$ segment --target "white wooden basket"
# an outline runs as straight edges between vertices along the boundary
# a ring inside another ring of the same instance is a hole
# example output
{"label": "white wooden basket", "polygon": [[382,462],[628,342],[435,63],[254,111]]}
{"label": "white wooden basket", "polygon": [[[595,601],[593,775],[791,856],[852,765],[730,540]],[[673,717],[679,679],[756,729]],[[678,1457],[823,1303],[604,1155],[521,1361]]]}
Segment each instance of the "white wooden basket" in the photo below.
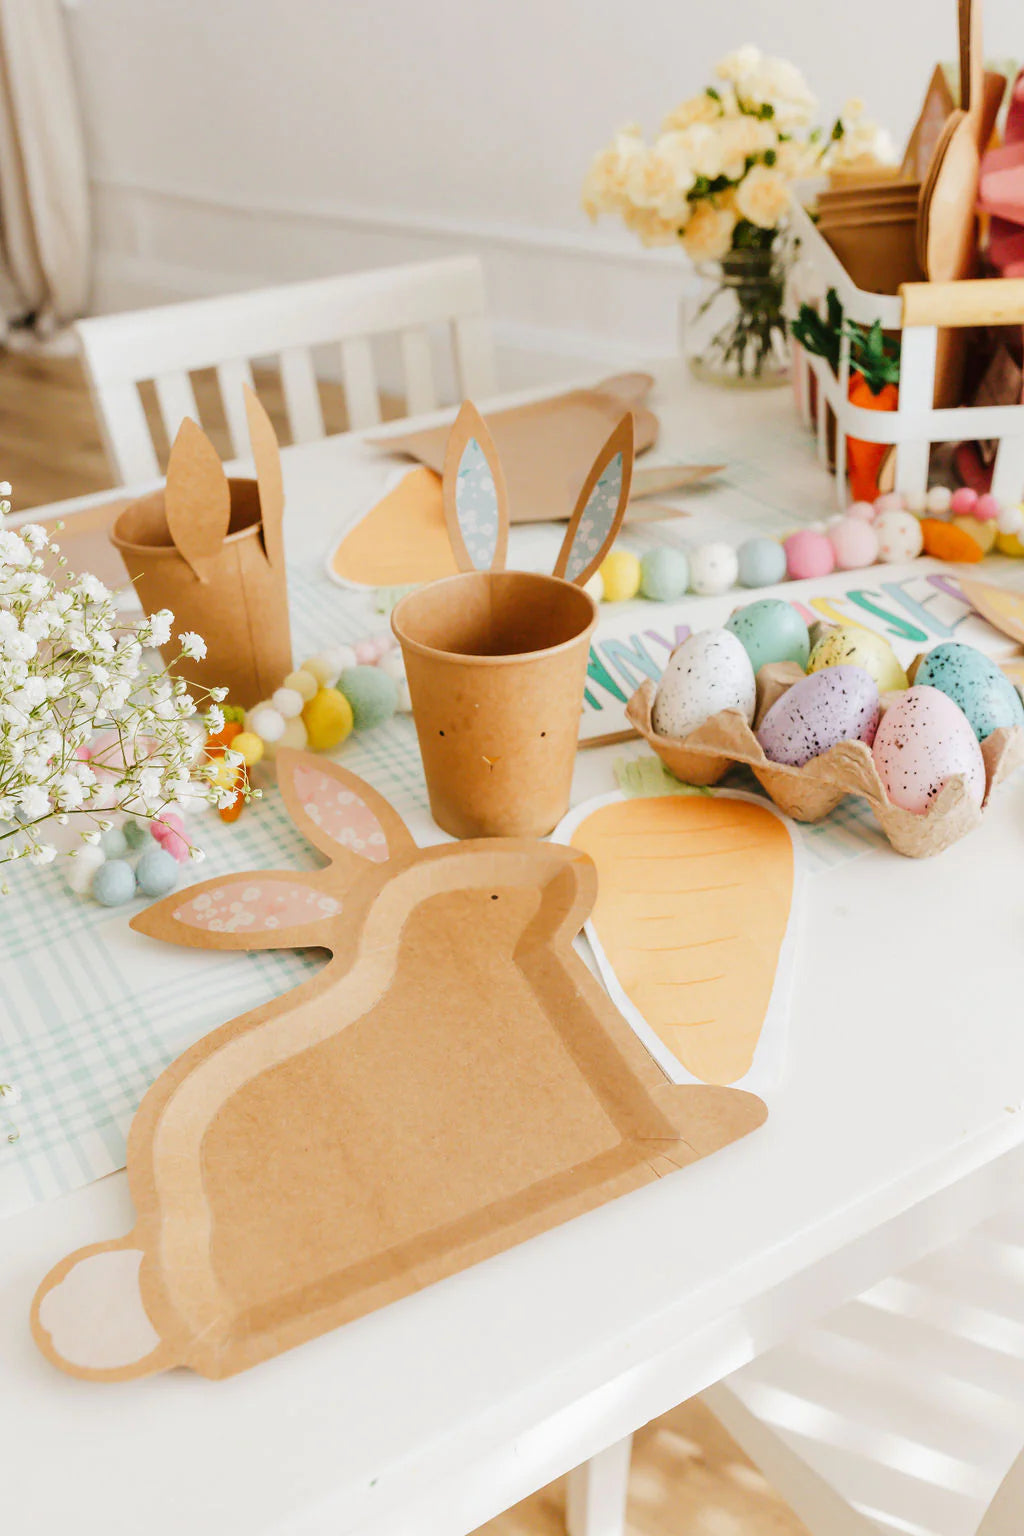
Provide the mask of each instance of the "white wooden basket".
{"label": "white wooden basket", "polygon": [[[927,489],[931,445],[977,439],[998,440],[991,490],[1000,503],[1014,505],[1024,497],[1024,404],[937,409],[933,407],[938,328],[1024,324],[1024,279],[987,279],[940,283],[904,283],[897,296],[863,292],[852,281],[802,204],[794,199],[791,228],[801,247],[793,285],[796,300],[836,289],[845,317],[867,328],[877,320],[884,330],[901,332],[901,365],[898,409],[890,412],[870,411],[849,402],[850,338],[842,337],[838,377],[825,359],[794,348],[795,387],[804,419],[816,429],[821,460],[827,460],[827,406],[831,406],[837,425],[835,450],[837,495],[841,505],[846,499],[846,436],[896,447],[895,490],[917,496]],[[816,407],[812,412],[810,374],[817,380]]]}

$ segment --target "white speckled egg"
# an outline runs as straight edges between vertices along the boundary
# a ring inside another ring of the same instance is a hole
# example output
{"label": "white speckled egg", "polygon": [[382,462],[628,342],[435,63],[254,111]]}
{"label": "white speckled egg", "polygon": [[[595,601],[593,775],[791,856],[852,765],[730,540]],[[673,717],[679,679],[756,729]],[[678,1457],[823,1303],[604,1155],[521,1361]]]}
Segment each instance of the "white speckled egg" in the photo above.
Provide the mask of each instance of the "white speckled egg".
{"label": "white speckled egg", "polygon": [[985,766],[978,741],[966,716],[948,696],[933,686],[916,686],[907,690],[886,712],[878,728],[872,751],[879,776],[892,803],[919,814],[928,810],[949,778],[963,776],[968,793],[981,806],[986,788]]}
{"label": "white speckled egg", "polygon": [[690,584],[693,592],[702,595],[718,595],[731,589],[737,582],[739,570],[738,559],[735,549],[730,545],[723,543],[707,543],[699,546],[690,553]]}
{"label": "white speckled egg", "polygon": [[766,714],[756,735],[767,757],[778,763],[800,766],[845,740],[860,740],[871,745],[881,713],[878,688],[871,674],[859,666],[842,665],[821,670],[800,679],[779,698]]}
{"label": "white speckled egg", "polygon": [[918,518],[906,511],[889,509],[880,512],[873,524],[878,543],[878,559],[885,564],[912,560],[921,554],[923,546],[923,535]]}
{"label": "white speckled egg", "polygon": [[734,634],[720,628],[694,633],[675,649],[660,680],[652,709],[652,723],[656,732],[669,737],[684,738],[718,711],[732,708],[740,710],[749,723],[753,718],[756,694],[754,671],[747,651]]}

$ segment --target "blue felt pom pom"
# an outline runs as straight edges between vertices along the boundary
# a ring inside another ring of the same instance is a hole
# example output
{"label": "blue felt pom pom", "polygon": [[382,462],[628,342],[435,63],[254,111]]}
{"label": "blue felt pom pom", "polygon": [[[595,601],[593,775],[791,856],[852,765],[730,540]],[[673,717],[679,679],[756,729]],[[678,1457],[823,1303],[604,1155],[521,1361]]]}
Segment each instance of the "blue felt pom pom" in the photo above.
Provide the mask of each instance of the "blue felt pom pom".
{"label": "blue felt pom pom", "polygon": [[125,860],[111,860],[101,865],[95,872],[92,879],[91,890],[93,897],[103,905],[113,907],[127,902],[134,896],[136,887],[135,873]]}
{"label": "blue felt pom pom", "polygon": [[178,882],[180,866],[173,856],[159,847],[154,847],[141,854],[135,868],[135,876],[140,890],[143,894],[152,898],[162,897],[174,889]]}

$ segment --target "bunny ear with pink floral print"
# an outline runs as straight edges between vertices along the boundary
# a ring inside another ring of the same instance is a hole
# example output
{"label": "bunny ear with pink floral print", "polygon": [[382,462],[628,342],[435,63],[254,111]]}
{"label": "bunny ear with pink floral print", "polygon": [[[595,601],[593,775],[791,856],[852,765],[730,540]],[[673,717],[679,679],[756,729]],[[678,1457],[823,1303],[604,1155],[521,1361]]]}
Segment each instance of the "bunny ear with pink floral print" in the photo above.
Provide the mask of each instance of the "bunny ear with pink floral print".
{"label": "bunny ear with pink floral print", "polygon": [[618,535],[628,501],[632,475],[634,444],[633,417],[627,412],[613,430],[599,454],[582,489],[554,569],[554,575],[583,586],[599,567]]}
{"label": "bunny ear with pink floral print", "polygon": [[381,863],[403,853],[415,851],[416,846],[402,819],[390,804],[363,780],[334,763],[311,754],[285,749],[276,754],[279,784],[292,819],[305,836],[335,864]]}
{"label": "bunny ear with pink floral print", "polygon": [[244,950],[302,947],[331,947],[332,923],[343,911],[345,895],[329,872],[263,871],[222,876],[174,893],[137,914],[131,921],[131,928],[164,941],[192,947]]}

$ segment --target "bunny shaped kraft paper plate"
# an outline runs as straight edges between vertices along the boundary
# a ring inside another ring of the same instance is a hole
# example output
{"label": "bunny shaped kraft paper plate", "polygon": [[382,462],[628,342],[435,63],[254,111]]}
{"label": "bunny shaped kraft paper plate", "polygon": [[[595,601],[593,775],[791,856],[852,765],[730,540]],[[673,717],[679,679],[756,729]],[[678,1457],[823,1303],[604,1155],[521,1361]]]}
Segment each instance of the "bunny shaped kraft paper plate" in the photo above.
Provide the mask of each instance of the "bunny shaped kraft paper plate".
{"label": "bunny shaped kraft paper plate", "polygon": [[129,1235],[73,1252],[47,1275],[32,1305],[33,1336],[51,1361],[80,1378],[123,1381],[183,1364],[213,1379],[232,1375],[711,1153],[758,1127],[767,1114],[760,1098],[730,1087],[672,1084],[574,951],[573,943],[594,903],[597,877],[591,857],[576,848],[519,838],[470,841],[419,849],[393,808],[358,777],[320,758],[283,750],[278,759],[281,790],[293,821],[330,862],[320,871],[247,872],[221,877],[172,895],[134,918],[132,927],[158,939],[220,951],[322,946],[332,957],[314,979],[210,1033],[164,1072],[145,1096],[130,1131],[127,1164],[137,1223]]}

